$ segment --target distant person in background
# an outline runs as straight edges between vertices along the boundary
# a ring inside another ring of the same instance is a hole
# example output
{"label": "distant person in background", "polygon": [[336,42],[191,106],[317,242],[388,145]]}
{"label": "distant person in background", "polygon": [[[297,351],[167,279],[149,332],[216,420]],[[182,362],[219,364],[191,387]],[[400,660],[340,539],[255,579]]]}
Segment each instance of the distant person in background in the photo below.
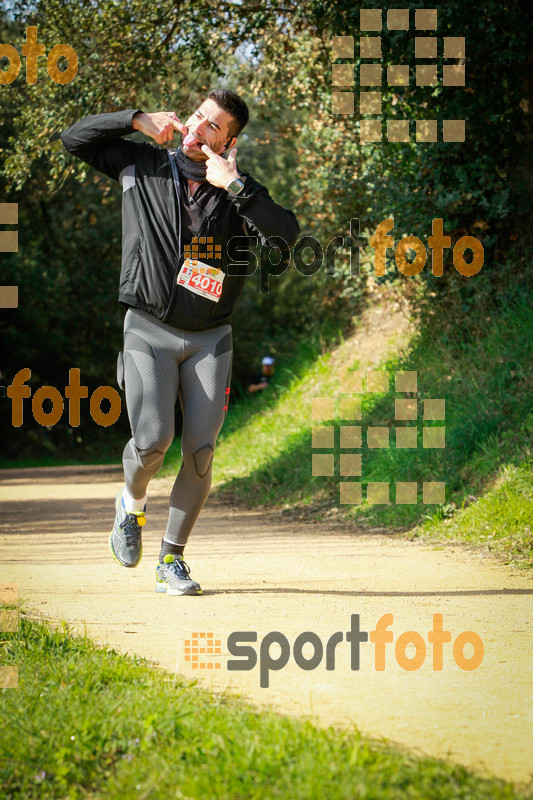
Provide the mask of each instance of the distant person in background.
{"label": "distant person in background", "polygon": [[275,358],[267,356],[262,359],[262,369],[254,374],[251,379],[251,383],[248,387],[248,392],[253,393],[263,390],[269,385],[269,378],[275,373]]}

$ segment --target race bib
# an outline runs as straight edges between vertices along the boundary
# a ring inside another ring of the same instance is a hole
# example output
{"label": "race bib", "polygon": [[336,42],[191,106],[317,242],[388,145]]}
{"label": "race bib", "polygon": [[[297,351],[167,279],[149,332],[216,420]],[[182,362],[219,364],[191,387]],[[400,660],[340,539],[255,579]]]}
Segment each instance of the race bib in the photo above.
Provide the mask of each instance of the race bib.
{"label": "race bib", "polygon": [[192,292],[207,298],[215,302],[219,301],[222,291],[222,284],[226,275],[220,270],[195,259],[186,258],[181,269],[176,282]]}

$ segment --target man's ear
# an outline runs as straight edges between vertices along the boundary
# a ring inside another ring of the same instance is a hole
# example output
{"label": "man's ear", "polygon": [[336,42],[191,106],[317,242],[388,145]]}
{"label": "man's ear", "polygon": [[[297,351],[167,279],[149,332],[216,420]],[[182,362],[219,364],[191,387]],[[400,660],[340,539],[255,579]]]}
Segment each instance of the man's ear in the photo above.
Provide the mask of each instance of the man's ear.
{"label": "man's ear", "polygon": [[224,154],[233,147],[234,147],[236,142],[237,142],[237,137],[231,137],[225,145],[223,153]]}

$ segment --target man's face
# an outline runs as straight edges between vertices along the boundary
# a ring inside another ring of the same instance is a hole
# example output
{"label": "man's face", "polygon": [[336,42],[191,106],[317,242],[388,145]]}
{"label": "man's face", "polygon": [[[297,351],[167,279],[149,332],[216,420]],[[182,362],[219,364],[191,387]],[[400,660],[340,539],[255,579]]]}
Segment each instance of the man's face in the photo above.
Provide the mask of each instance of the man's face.
{"label": "man's face", "polygon": [[185,125],[196,140],[194,143],[183,144],[186,138],[182,133],[182,149],[185,155],[192,160],[205,161],[208,157],[201,149],[201,144],[206,144],[215,152],[219,154],[232,147],[236,141],[236,137],[232,137],[230,131],[232,126],[235,122],[234,117],[224,110],[213,99],[206,99],[192,115],[186,120]]}

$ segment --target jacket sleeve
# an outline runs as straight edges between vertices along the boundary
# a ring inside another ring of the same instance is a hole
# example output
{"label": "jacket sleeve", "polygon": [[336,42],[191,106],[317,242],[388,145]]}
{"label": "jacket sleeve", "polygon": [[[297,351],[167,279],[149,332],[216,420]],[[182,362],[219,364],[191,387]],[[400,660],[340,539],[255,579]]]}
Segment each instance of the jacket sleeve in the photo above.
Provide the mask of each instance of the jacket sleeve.
{"label": "jacket sleeve", "polygon": [[128,140],[121,137],[134,132],[132,125],[133,116],[141,109],[135,109],[89,116],[72,125],[61,134],[61,139],[66,150],[72,154],[114,180],[118,180],[120,174],[125,167],[134,163],[140,152],[147,147],[152,147],[147,143]]}
{"label": "jacket sleeve", "polygon": [[257,235],[260,239],[262,245],[268,245],[270,237],[281,237],[287,244],[288,248],[292,247],[296,241],[300,231],[300,227],[294,213],[274,202],[267,189],[256,181],[252,176],[241,173],[245,179],[243,189],[236,195],[228,194],[232,202],[236,207],[239,215],[245,220],[249,235]]}

